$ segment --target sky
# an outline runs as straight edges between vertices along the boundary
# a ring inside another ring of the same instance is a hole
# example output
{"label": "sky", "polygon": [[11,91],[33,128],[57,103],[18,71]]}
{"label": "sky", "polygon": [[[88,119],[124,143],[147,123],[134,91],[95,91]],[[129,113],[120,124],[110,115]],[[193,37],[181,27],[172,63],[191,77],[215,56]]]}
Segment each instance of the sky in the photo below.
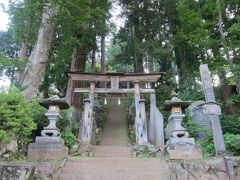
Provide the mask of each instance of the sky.
{"label": "sky", "polygon": [[5,7],[6,10],[8,4],[8,0],[0,0],[0,31],[6,31],[7,29],[8,19],[8,15],[7,13],[3,11],[3,7]]}
{"label": "sky", "polygon": [[[8,14],[3,11],[3,7],[7,8],[8,0],[0,0],[0,31],[5,31],[7,30],[8,18]],[[8,77],[6,76],[0,76],[0,92],[7,92],[10,86],[10,81]]]}

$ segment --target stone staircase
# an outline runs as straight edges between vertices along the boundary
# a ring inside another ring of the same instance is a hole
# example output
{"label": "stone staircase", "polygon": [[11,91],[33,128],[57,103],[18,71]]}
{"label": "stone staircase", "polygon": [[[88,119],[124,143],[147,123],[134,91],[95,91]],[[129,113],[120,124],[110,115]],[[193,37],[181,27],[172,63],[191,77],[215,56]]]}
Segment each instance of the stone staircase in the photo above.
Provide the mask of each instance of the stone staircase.
{"label": "stone staircase", "polygon": [[106,158],[101,158],[93,157],[95,158],[90,158],[70,159],[65,167],[61,171],[54,175],[54,180],[169,180],[174,178],[169,177],[169,171],[168,166],[165,161],[157,159],[148,159],[126,158],[112,158],[114,157]]}
{"label": "stone staircase", "polygon": [[127,132],[127,128],[126,121],[124,115],[124,109],[123,105],[118,105],[116,97],[115,99],[109,101],[109,112],[105,126],[104,131],[103,138],[100,146],[95,146],[94,149],[93,157],[70,158],[64,168],[60,170],[57,174],[55,174],[53,179],[58,180],[149,180],[169,180],[169,169],[164,160],[154,159],[140,159],[131,157],[131,151],[129,146],[129,142]]}

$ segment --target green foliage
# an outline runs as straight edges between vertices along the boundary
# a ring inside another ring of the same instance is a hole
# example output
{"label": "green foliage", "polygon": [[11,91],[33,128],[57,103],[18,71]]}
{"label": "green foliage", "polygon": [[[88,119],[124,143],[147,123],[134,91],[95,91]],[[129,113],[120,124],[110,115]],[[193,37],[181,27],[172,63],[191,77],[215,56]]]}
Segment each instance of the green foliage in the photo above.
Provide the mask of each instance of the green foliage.
{"label": "green foliage", "polygon": [[10,141],[15,139],[20,140],[24,142],[27,142],[31,140],[31,135],[33,130],[36,129],[36,125],[33,120],[32,116],[31,107],[27,101],[20,92],[16,88],[12,87],[9,92],[10,93],[0,93],[0,103],[1,101],[0,108],[0,141],[5,143],[10,142]]}
{"label": "green foliage", "polygon": [[[24,62],[22,62],[15,58],[12,58],[0,56],[0,69],[1,71],[6,70],[8,71],[13,68],[14,70],[14,72],[17,72],[21,71],[19,72],[23,71],[24,67],[26,63]],[[9,75],[9,73],[6,73],[6,75]]]}
{"label": "green foliage", "polygon": [[166,71],[167,68],[171,68],[170,60],[172,59],[172,50],[167,39],[169,34],[165,30],[165,26],[169,26],[164,23],[163,14],[170,9],[166,9],[161,2],[155,0],[153,1],[143,1],[137,0],[131,1],[121,0],[119,1],[122,6],[122,15],[127,19],[125,24],[114,37],[108,54],[109,61],[111,65],[116,71],[129,72],[143,72],[142,66],[145,65],[145,68],[147,69],[158,71]]}
{"label": "green foliage", "polygon": [[179,86],[179,98],[183,100],[188,100],[193,101],[202,100],[204,99],[204,95],[201,84],[195,81],[197,80],[194,79],[189,77],[189,78],[184,79],[180,85]]}
{"label": "green foliage", "polygon": [[65,145],[69,147],[69,148],[73,145],[78,143],[77,139],[76,134],[78,134],[78,128],[75,121],[72,116],[72,113],[75,111],[73,110],[75,109],[71,108],[66,110],[61,110],[60,114],[62,118],[57,122],[57,126],[60,130],[61,134],[61,136],[63,139],[65,143]]}
{"label": "green foliage", "polygon": [[34,136],[38,136],[42,135],[40,133],[42,129],[48,125],[48,121],[46,116],[45,115],[45,114],[47,111],[44,107],[39,105],[38,101],[38,97],[37,99],[34,99],[29,102],[29,105],[31,109],[31,115],[34,122],[36,123],[37,127],[35,131],[34,132],[33,136],[36,135]]}
{"label": "green foliage", "polygon": [[226,149],[234,155],[240,155],[240,134],[234,135],[236,134],[227,133],[225,134],[224,135],[224,140],[226,147]]}
{"label": "green foliage", "polygon": [[[192,121],[189,110],[187,110],[186,113],[186,117],[185,122],[184,124],[190,134],[190,138],[191,137],[195,138],[198,144],[200,144],[204,154],[205,157],[214,155],[215,151],[212,133],[212,131],[201,125]],[[239,155],[240,153],[240,143],[239,124],[238,120],[234,119],[230,119],[225,116],[222,120],[221,123],[223,127],[224,139],[225,144],[227,151],[233,154],[234,155]],[[206,136],[205,138],[201,139],[199,139],[198,134],[200,132],[204,132]]]}
{"label": "green foliage", "polygon": [[9,14],[11,22],[11,28],[13,32],[13,36],[15,41],[19,43],[25,42],[26,43],[31,46],[33,46],[37,37],[37,34],[40,24],[43,7],[43,1],[41,0],[34,0],[14,1],[10,0],[9,7]]}
{"label": "green foliage", "polygon": [[[186,109],[185,113],[186,115],[185,119],[184,120],[184,125],[187,129],[191,137],[195,138],[196,142],[201,146],[203,153],[205,157],[214,155],[214,149],[213,138],[211,130],[210,130],[206,127],[200,124],[193,121],[190,114],[190,109]],[[199,138],[199,133],[204,134],[205,137],[203,138]]]}
{"label": "green foliage", "polygon": [[12,32],[11,30],[5,31],[7,32],[0,31],[0,74],[3,75],[1,72],[5,73],[3,74],[11,78],[11,82],[15,81],[14,80],[14,77],[16,72],[20,72],[24,69],[25,65],[26,64],[17,60],[19,59],[16,58],[18,55],[19,44],[14,41],[12,36]]}
{"label": "green foliage", "polygon": [[65,129],[61,134],[61,136],[64,140],[66,146],[70,148],[72,145],[77,144],[77,142],[78,142],[76,137],[69,129]]}
{"label": "green foliage", "polygon": [[0,31],[0,56],[12,58],[16,58],[17,56],[18,51],[19,47],[19,43],[16,43],[13,38],[13,34],[12,30],[9,29],[8,31],[4,32],[5,31]]}
{"label": "green foliage", "polygon": [[208,136],[204,139],[199,139],[196,141],[198,145],[199,143],[202,149],[202,151],[204,155],[204,157],[214,156],[215,152],[214,144],[213,140],[213,136],[210,135]]}
{"label": "green foliage", "polygon": [[75,110],[71,108],[66,110],[61,110],[60,114],[62,118],[58,121],[57,125],[60,130],[63,131],[67,128],[68,129],[72,129],[72,125],[73,119],[69,118],[71,117],[70,114]]}
{"label": "green foliage", "polygon": [[222,116],[221,117],[221,124],[223,132],[224,133],[236,134],[240,134],[240,119],[239,115],[232,116],[230,115],[224,115]]}

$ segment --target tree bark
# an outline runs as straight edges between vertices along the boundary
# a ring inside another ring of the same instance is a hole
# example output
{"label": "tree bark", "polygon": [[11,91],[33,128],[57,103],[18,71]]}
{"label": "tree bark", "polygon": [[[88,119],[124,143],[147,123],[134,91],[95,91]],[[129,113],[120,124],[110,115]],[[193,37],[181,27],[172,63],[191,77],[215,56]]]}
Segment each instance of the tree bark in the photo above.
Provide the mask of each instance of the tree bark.
{"label": "tree bark", "polygon": [[[22,42],[21,45],[21,47],[19,55],[19,60],[23,62],[27,59],[28,44],[26,42]],[[23,76],[22,72],[18,72],[16,75],[16,85],[19,86],[20,86],[23,78]]]}
{"label": "tree bark", "polygon": [[[154,68],[152,54],[152,48],[149,48],[147,52],[148,60],[148,69],[149,73],[153,73],[154,72]],[[150,87],[153,88],[155,87],[155,83],[151,82],[153,83],[150,83]]]}
{"label": "tree bark", "polygon": [[136,73],[143,73],[144,72],[143,61],[142,57],[137,57],[136,62]]}
{"label": "tree bark", "polygon": [[96,49],[94,48],[92,52],[92,72],[95,73],[96,71]]}
{"label": "tree bark", "polygon": [[224,49],[224,52],[226,56],[226,58],[229,63],[232,63],[232,61],[229,55],[228,48],[227,48],[225,36],[223,30],[223,21],[221,9],[220,2],[219,0],[216,0],[217,9],[218,13],[218,23],[219,31],[221,38],[222,45]]}
{"label": "tree bark", "polygon": [[106,57],[105,42],[105,35],[102,35],[101,38],[101,73],[106,73]]}
{"label": "tree bark", "polygon": [[237,75],[236,88],[238,94],[240,94],[240,75]]}
{"label": "tree bark", "polygon": [[[229,85],[227,81],[226,75],[223,73],[221,73],[220,78],[221,85],[220,86],[221,96],[222,100],[226,103],[229,99],[231,95],[231,91]],[[225,110],[226,114],[230,115],[234,115],[236,114],[236,110],[234,106],[231,104],[226,104],[225,106]]]}
{"label": "tree bark", "polygon": [[21,61],[25,61],[27,57],[28,45],[26,42],[22,42],[21,45],[21,47],[19,55],[19,60]]}
{"label": "tree bark", "polygon": [[150,73],[154,72],[154,68],[152,55],[152,51],[150,48],[148,51],[148,67],[149,73]]}
{"label": "tree bark", "polygon": [[49,55],[51,48],[51,43],[54,35],[55,25],[54,21],[52,21],[52,17],[56,16],[57,12],[55,7],[50,5],[51,4],[46,4],[44,8],[42,18],[41,25],[39,29],[37,41],[35,45],[34,49],[29,58],[29,62],[26,67],[23,75],[23,79],[21,85],[21,86],[24,90],[23,91],[24,94],[27,99],[31,99],[35,97],[40,84],[44,75]]}
{"label": "tree bark", "polygon": [[[83,52],[79,47],[75,49],[73,57],[71,64],[71,71],[76,71],[85,72],[86,63],[87,59],[86,53],[83,53]],[[76,88],[82,88],[83,86],[83,82],[75,81],[73,81],[72,90],[71,88],[72,94],[71,101],[71,105],[80,110],[84,109],[83,108],[83,95],[82,93],[80,94],[73,93],[75,87]]]}

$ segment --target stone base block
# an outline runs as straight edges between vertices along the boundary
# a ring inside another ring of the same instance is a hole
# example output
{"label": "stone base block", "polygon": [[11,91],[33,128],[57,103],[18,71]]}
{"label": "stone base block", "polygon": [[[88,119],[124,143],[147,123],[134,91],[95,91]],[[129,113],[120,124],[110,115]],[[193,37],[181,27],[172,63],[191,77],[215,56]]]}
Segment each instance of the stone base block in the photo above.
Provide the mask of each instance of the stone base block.
{"label": "stone base block", "polygon": [[168,144],[168,145],[166,149],[170,159],[176,159],[174,160],[181,159],[201,159],[203,158],[202,153],[202,151],[199,145],[193,144],[187,144],[180,143],[182,144]]}
{"label": "stone base block", "polygon": [[95,147],[93,145],[89,144],[81,144],[79,149],[78,152],[82,155],[80,156],[87,157],[92,157],[94,155],[95,151]]}
{"label": "stone base block", "polygon": [[35,143],[33,143],[29,144],[28,151],[28,159],[33,160],[58,160],[63,158],[67,156],[68,154],[68,149],[64,144],[64,140],[59,137],[36,137],[36,139]]}
{"label": "stone base block", "polygon": [[169,144],[195,144],[195,139],[193,138],[170,138],[170,140],[166,143]]}

